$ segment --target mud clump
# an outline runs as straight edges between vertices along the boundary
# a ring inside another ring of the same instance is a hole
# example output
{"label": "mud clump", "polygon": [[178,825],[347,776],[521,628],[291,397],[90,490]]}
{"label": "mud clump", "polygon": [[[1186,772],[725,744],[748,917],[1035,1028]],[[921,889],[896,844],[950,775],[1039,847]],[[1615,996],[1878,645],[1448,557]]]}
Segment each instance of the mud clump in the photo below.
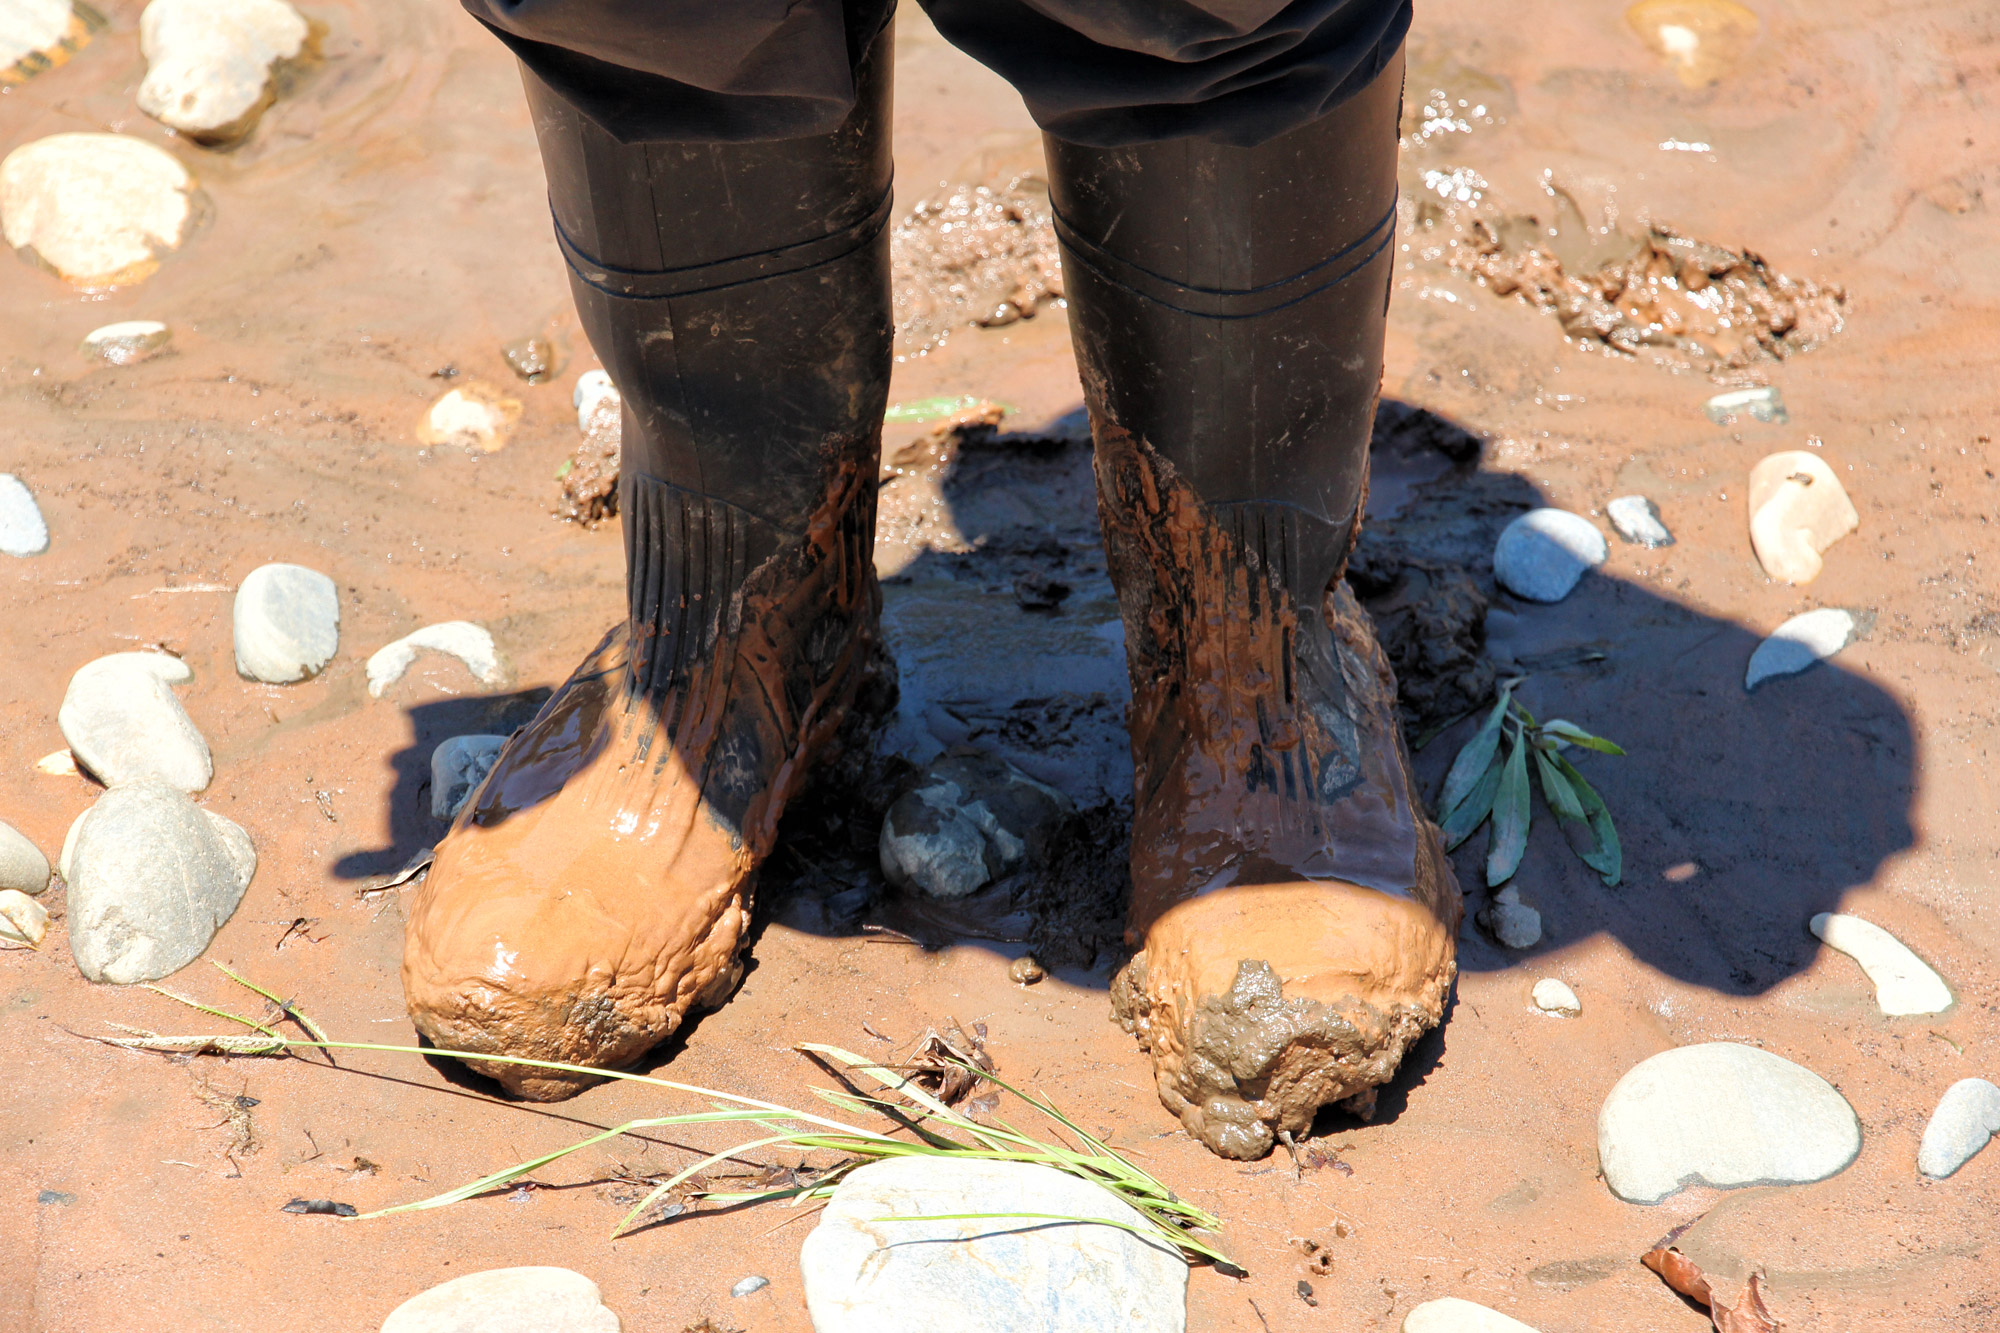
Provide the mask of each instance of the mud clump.
{"label": "mud clump", "polygon": [[1045,184],[1031,177],[1019,177],[999,190],[986,185],[958,185],[943,196],[924,201],[891,232],[895,341],[898,358],[923,354],[942,342],[952,330],[970,324],[985,327],[1003,326],[1034,315],[1044,302],[1063,298],[1060,261]]}
{"label": "mud clump", "polygon": [[1414,736],[1469,711],[1494,696],[1495,667],[1483,654],[1487,599],[1472,576],[1459,566],[1417,555],[1400,542],[1365,531],[1348,562],[1347,581],[1369,615],[1399,684],[1398,711],[1406,736]]}
{"label": "mud clump", "polygon": [[622,433],[620,411],[615,398],[608,404],[601,403],[588,417],[583,438],[555,474],[561,494],[555,512],[558,517],[591,529],[617,516]]}

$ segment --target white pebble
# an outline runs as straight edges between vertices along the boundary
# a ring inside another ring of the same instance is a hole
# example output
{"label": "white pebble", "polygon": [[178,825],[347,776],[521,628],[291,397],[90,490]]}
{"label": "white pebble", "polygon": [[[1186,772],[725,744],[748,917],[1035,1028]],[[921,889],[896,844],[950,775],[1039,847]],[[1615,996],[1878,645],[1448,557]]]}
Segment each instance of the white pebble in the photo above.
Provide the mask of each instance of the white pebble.
{"label": "white pebble", "polygon": [[1800,450],[1772,454],[1755,465],[1749,475],[1748,502],[1750,532],[1753,549],[1767,576],[1794,585],[1809,583],[1822,571],[1822,552],[1859,525],[1858,515],[1831,466],[1817,453]]}
{"label": "white pebble", "polygon": [[1722,392],[1709,398],[1704,405],[1704,414],[1717,425],[1731,425],[1739,414],[1747,415],[1760,422],[1783,425],[1790,419],[1779,390],[1771,385]]}
{"label": "white pebble", "polygon": [[85,354],[119,366],[134,364],[146,359],[166,347],[171,340],[171,332],[165,323],[151,320],[131,320],[102,326],[85,335],[80,348]]}
{"label": "white pebble", "polygon": [[76,671],[57,714],[60,728],[77,762],[109,787],[154,776],[188,792],[204,791],[213,776],[210,749],[170,686],[190,680],[191,672],[182,660],[161,652],[125,652],[98,658]]}
{"label": "white pebble", "polygon": [[1876,986],[1878,1006],[1885,1015],[1902,1016],[1943,1012],[1954,1002],[1950,990],[1941,977],[1889,932],[1863,919],[1849,915],[1820,913],[1810,919],[1811,932],[1832,948],[1853,958]]}
{"label": "white pebble", "polygon": [[139,19],[140,45],[149,67],[136,95],[140,109],[169,127],[201,140],[232,138],[249,127],[268,100],[272,64],[299,56],[309,33],[307,22],[285,0],[151,0]]}
{"label": "white pebble", "polygon": [[459,658],[482,684],[501,684],[504,675],[492,636],[484,628],[466,621],[451,621],[428,625],[385,646],[369,658],[366,666],[369,694],[378,698],[407,672],[420,650],[432,650]]}
{"label": "white pebble", "polygon": [[598,1285],[577,1272],[561,1268],[537,1266],[491,1270],[465,1275],[426,1290],[399,1305],[381,1325],[380,1333],[619,1333],[622,1324],[614,1312],[602,1305]]}
{"label": "white pebble", "polygon": [[1675,540],[1662,521],[1657,506],[1644,495],[1630,495],[1615,498],[1606,505],[1606,513],[1621,538],[1630,543],[1650,548],[1658,548],[1673,545]]}
{"label": "white pebble", "polygon": [[576,409],[579,428],[587,432],[591,427],[591,419],[600,402],[609,401],[615,408],[622,400],[605,369],[593,369],[580,376],[573,390],[573,405]]}
{"label": "white pebble", "polygon": [[1984,1079],[1968,1078],[1953,1084],[1943,1095],[1925,1129],[1918,1152],[1918,1168],[1923,1175],[1938,1179],[1949,1177],[1986,1146],[2000,1130],[2000,1087]]}
{"label": "white pebble", "polygon": [[1581,1012],[1580,1001],[1571,987],[1559,979],[1548,977],[1538,981],[1532,989],[1532,1000],[1541,1011],[1567,1017],[1579,1016]]}
{"label": "white pebble", "polygon": [[471,734],[449,738],[435,747],[431,759],[432,792],[431,811],[435,819],[448,820],[456,815],[491,770],[508,738],[504,735]]}
{"label": "white pebble", "polygon": [[1840,608],[1820,608],[1791,617],[1754,649],[1746,670],[1745,689],[1752,692],[1766,679],[1798,673],[1836,654],[1857,637],[1858,622],[1853,614]]}
{"label": "white pebble", "polygon": [[95,289],[140,282],[157,269],[160,255],[181,245],[193,215],[193,179],[174,156],[139,138],[112,134],[73,132],[46,137],[19,147],[0,162],[0,227],[9,246],[28,251],[72,284]]}
{"label": "white pebble", "polygon": [[233,605],[233,637],[237,670],[244,677],[266,683],[292,683],[317,674],[337,653],[339,636],[339,601],[337,587],[331,578],[310,568],[288,564],[267,564],[252,571],[239,587]]}
{"label": "white pebble", "polygon": [[503,447],[522,411],[522,403],[476,381],[450,390],[433,403],[416,432],[423,443],[433,446],[456,446],[491,453]]}
{"label": "white pebble", "polygon": [[18,890],[0,890],[0,948],[11,949],[39,947],[46,935],[49,916],[47,909],[34,898]]}
{"label": "white pebble", "polygon": [[769,1278],[757,1275],[753,1275],[744,1278],[734,1285],[731,1290],[732,1297],[741,1298],[748,1296],[769,1286]]}
{"label": "white pebble", "polygon": [[[5,0],[0,5],[0,73],[17,73],[20,79],[35,71],[17,71],[16,67],[33,57],[42,56],[52,64],[61,62],[55,57],[65,38],[71,36],[76,20],[71,0]],[[6,84],[19,79],[5,79]]]}
{"label": "white pebble", "polygon": [[1421,1303],[1412,1309],[1402,1323],[1402,1333],[1539,1333],[1533,1327],[1485,1306],[1459,1298],[1449,1297]]}
{"label": "white pebble", "polygon": [[1608,557],[1608,547],[1601,532],[1584,517],[1552,507],[1531,510],[1509,523],[1497,541],[1493,559],[1495,577],[1506,589],[1528,600],[1547,603],[1558,602],[1569,594],[1586,571],[1603,563]]}
{"label": "white pebble", "polygon": [[35,768],[38,773],[54,776],[77,776],[78,772],[73,755],[65,748],[48,753],[36,761]]}
{"label": "white pebble", "polygon": [[0,473],[0,553],[18,557],[28,557],[44,553],[49,547],[49,535],[46,523],[32,494],[21,480],[12,474]]}
{"label": "white pebble", "polygon": [[10,825],[0,821],[0,889],[15,890],[29,894],[40,894],[48,887],[51,869],[46,858],[33,842]]}
{"label": "white pebble", "polygon": [[1542,920],[1537,908],[1521,903],[1517,887],[1510,884],[1501,889],[1489,904],[1476,914],[1476,920],[1501,944],[1509,949],[1522,950],[1532,947],[1542,939]]}

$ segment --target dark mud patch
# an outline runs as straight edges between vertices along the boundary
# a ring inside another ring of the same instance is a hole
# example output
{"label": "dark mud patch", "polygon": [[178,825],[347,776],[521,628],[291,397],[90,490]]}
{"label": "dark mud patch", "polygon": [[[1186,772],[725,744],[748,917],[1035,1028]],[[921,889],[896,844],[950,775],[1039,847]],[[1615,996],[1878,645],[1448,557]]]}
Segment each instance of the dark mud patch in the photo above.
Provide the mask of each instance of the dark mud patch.
{"label": "dark mud patch", "polygon": [[1063,298],[1060,262],[1045,182],[1023,175],[1002,187],[962,184],[919,204],[891,233],[895,342],[898,358],[923,354],[942,343],[953,330],[968,325],[997,328],[1032,316],[1047,302]]}

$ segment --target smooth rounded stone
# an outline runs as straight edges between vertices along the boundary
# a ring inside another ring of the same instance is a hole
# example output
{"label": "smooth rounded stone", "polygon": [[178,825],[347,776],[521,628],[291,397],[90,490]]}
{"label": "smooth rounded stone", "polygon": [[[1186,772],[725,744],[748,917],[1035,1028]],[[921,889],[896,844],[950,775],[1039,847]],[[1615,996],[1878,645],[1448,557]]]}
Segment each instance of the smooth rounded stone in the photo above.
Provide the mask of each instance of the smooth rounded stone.
{"label": "smooth rounded stone", "polygon": [[285,0],[150,0],[140,19],[140,45],[149,67],[136,95],[140,110],[164,124],[202,142],[228,141],[243,135],[273,98],[272,65],[301,55],[310,31],[306,22]]}
{"label": "smooth rounded stone", "polygon": [[49,544],[49,532],[36,500],[25,484],[13,474],[0,473],[0,553],[18,557],[28,557],[45,553]]}
{"label": "smooth rounded stone", "polygon": [[1043,1333],[1048,1329],[1175,1333],[1184,1329],[1188,1266],[1170,1246],[1112,1226],[977,1218],[948,1220],[940,1215],[967,1213],[1033,1213],[1115,1220],[1144,1227],[1142,1215],[1106,1190],[1049,1167],[1030,1163],[903,1158],[862,1166],[840,1183],[799,1255],[807,1306],[815,1333],[866,1333],[910,1329],[976,1329],[984,1333]]}
{"label": "smooth rounded stone", "polygon": [[1626,542],[1650,548],[1660,548],[1675,544],[1675,539],[1666,527],[1654,502],[1643,495],[1629,495],[1613,499],[1606,507],[1606,513],[1618,535]]}
{"label": "smooth rounded stone", "polygon": [[531,385],[543,384],[560,369],[560,358],[554,345],[546,338],[539,336],[529,336],[504,344],[501,350],[503,359],[517,376]]}
{"label": "smooth rounded stone", "polygon": [[40,894],[49,886],[50,863],[32,841],[8,824],[0,821],[0,889],[15,890],[29,894]]}
{"label": "smooth rounded stone", "polygon": [[131,320],[102,326],[85,335],[80,347],[84,354],[117,366],[136,364],[165,349],[171,340],[171,331],[163,322],[149,320]]}
{"label": "smooth rounded stone", "polygon": [[499,684],[505,678],[491,634],[479,625],[463,621],[448,621],[425,626],[381,648],[367,660],[366,673],[370,696],[379,698],[404,675],[420,651],[430,650],[458,658],[482,684]]}
{"label": "smooth rounded stone", "polygon": [[58,724],[78,764],[110,787],[147,778],[160,778],[190,793],[205,790],[213,775],[208,745],[169,686],[189,680],[191,672],[183,661],[165,653],[129,652],[109,655],[86,664],[72,678],[58,713]]}
{"label": "smooth rounded stone", "polygon": [[735,1298],[743,1298],[762,1290],[770,1285],[770,1280],[760,1275],[754,1275],[743,1278],[731,1288],[731,1296]]}
{"label": "smooth rounded stone", "polygon": [[1951,1176],[1984,1148],[1995,1135],[2000,1135],[2000,1087],[1984,1079],[1968,1078],[1951,1085],[1940,1100],[1922,1136],[1917,1159],[1921,1174],[1939,1179]]}
{"label": "smooth rounded stone", "polygon": [[1548,977],[1539,980],[1532,989],[1531,996],[1535,1006],[1544,1012],[1566,1017],[1580,1016],[1581,1003],[1572,988],[1558,978]]}
{"label": "smooth rounded stone", "polygon": [[292,683],[317,674],[337,653],[339,637],[339,601],[337,587],[331,578],[307,567],[288,564],[267,564],[252,571],[238,588],[233,607],[234,644],[237,670],[244,677],[266,683]]}
{"label": "smooth rounded stone", "polygon": [[620,1318],[602,1304],[598,1285],[577,1272],[559,1267],[533,1266],[490,1270],[469,1274],[433,1287],[398,1306],[381,1325],[380,1333],[620,1333]]}
{"label": "smooth rounded stone", "polygon": [[622,409],[622,398],[605,369],[593,369],[580,376],[573,390],[573,405],[576,409],[579,429],[588,434],[593,428],[593,421],[602,406],[608,406],[612,412]]}
{"label": "smooth rounded stone", "polygon": [[432,791],[431,812],[437,819],[450,819],[456,815],[491,770],[508,738],[504,735],[469,734],[449,738],[435,747],[431,759]]}
{"label": "smooth rounded stone", "polygon": [[1539,1333],[1533,1327],[1490,1308],[1461,1298],[1449,1297],[1422,1303],[1412,1309],[1402,1323],[1402,1333]]}
{"label": "smooth rounded stone", "polygon": [[1608,559],[1608,547],[1601,532],[1584,517],[1558,508],[1534,509],[1510,522],[1497,541],[1494,556],[1494,577],[1512,593],[1532,601],[1551,603],[1560,601],[1570,593],[1584,573]]}
{"label": "smooth rounded stone", "polygon": [[79,825],[68,857],[69,925],[72,952],[82,974],[94,981],[125,985],[159,980],[196,959],[235,910],[255,873],[256,855],[247,834],[231,821],[195,805],[184,792],[167,783],[147,778],[111,789],[88,811]]}
{"label": "smooth rounded stone", "polygon": [[1614,1086],[1601,1108],[1597,1125],[1600,1162],[1607,1184],[1618,1197],[1633,1203],[1654,1204],[1698,1182],[1721,1190],[1761,1184],[1809,1183],[1835,1175],[1853,1161],[1861,1147],[1861,1131],[1853,1110],[1839,1092],[1817,1074],[1770,1052],[1737,1043],[1717,1042],[1680,1047],[1657,1054],[1635,1066]]}
{"label": "smooth rounded stone", "polygon": [[1764,458],[1752,468],[1749,479],[1748,508],[1752,546],[1762,567],[1770,578],[1795,585],[1810,583],[1822,570],[1822,552],[1859,525],[1858,515],[1831,466],[1818,453],[1802,450],[1781,452]]}
{"label": "smooth rounded stone", "polygon": [[[31,67],[36,63],[59,64],[54,58],[76,19],[71,0],[0,0],[0,71],[25,77],[39,71]],[[16,79],[0,79],[0,82],[11,83]],[[25,64],[32,66],[25,70],[17,69]]]}
{"label": "smooth rounded stone", "polygon": [[1795,674],[1835,655],[1860,635],[1862,624],[1851,612],[1838,608],[1820,608],[1791,617],[1754,649],[1745,674],[1745,691],[1753,691],[1767,679]]}
{"label": "smooth rounded stone", "polygon": [[436,400],[419,424],[417,433],[421,442],[434,447],[455,446],[491,453],[504,447],[522,413],[521,403],[480,382],[475,381],[452,389]]}
{"label": "smooth rounded stone", "polygon": [[946,899],[962,897],[1045,857],[1050,839],[1075,810],[1068,796],[1030,777],[996,755],[948,756],[929,765],[913,788],[897,799],[886,814],[878,841],[884,876],[894,885]]}
{"label": "smooth rounded stone", "polygon": [[37,948],[46,936],[49,916],[47,909],[37,900],[18,890],[0,890],[0,948]]}
{"label": "smooth rounded stone", "polygon": [[1808,923],[1812,933],[1832,948],[1853,958],[1876,986],[1878,1007],[1888,1017],[1939,1013],[1953,1005],[1952,993],[1940,975],[1888,931],[1860,918],[1843,914],[1819,913]]}
{"label": "smooth rounded stone", "polygon": [[141,139],[113,134],[74,132],[49,136],[18,147],[0,163],[0,229],[10,247],[27,252],[71,283],[92,289],[142,282],[157,269],[161,255],[181,245],[193,218],[193,179],[173,155]]}
{"label": "smooth rounded stone", "polygon": [[1518,890],[1511,884],[1499,890],[1490,903],[1476,912],[1476,922],[1498,942],[1509,949],[1522,950],[1532,947],[1541,940],[1543,931],[1541,915],[1537,909],[1520,902]]}

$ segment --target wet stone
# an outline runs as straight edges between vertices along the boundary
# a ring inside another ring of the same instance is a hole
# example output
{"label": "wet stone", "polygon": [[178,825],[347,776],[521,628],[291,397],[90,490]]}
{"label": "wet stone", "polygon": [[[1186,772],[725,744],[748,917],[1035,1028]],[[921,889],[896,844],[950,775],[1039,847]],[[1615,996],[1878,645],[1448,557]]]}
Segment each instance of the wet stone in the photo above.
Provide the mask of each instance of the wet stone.
{"label": "wet stone", "polygon": [[1770,424],[1787,424],[1790,418],[1778,388],[1769,385],[1719,393],[1709,398],[1704,405],[1704,413],[1712,423],[1725,426],[1735,424],[1740,416],[1746,416],[1759,422]]}
{"label": "wet stone", "polygon": [[1539,1333],[1533,1327],[1490,1308],[1461,1298],[1449,1297],[1422,1303],[1411,1310],[1402,1323],[1402,1333]]}
{"label": "wet stone", "polygon": [[1767,679],[1798,673],[1835,655],[1865,632],[1872,617],[1856,615],[1841,608],[1819,608],[1790,618],[1754,649],[1746,670],[1745,689],[1752,692]]}
{"label": "wet stone", "polygon": [[47,932],[49,916],[47,909],[33,897],[14,889],[0,890],[0,948],[10,949],[39,947]]}
{"label": "wet stone", "polygon": [[157,269],[160,255],[182,244],[193,218],[193,179],[173,155],[139,138],[112,134],[77,132],[53,135],[18,147],[0,162],[0,227],[9,246],[28,253],[75,285],[97,290],[141,281]]}
{"label": "wet stone", "polygon": [[1655,503],[1643,495],[1629,495],[1613,499],[1606,507],[1606,513],[1615,530],[1625,542],[1651,548],[1657,548],[1674,545],[1675,539],[1662,521]]}
{"label": "wet stone", "polygon": [[1953,1005],[1952,993],[1942,978],[1903,943],[1883,928],[1855,916],[1819,913],[1808,923],[1812,933],[1832,948],[1854,958],[1877,988],[1877,1005],[1888,1017],[1939,1013]]}
{"label": "wet stone", "polygon": [[555,347],[548,339],[533,335],[505,344],[501,349],[503,358],[517,376],[531,385],[542,384],[558,370]]}
{"label": "wet stone", "polygon": [[417,434],[422,443],[436,447],[459,447],[478,452],[494,452],[505,446],[523,410],[519,400],[507,397],[489,385],[474,381],[450,390],[435,401],[418,426]]}
{"label": "wet stone", "polygon": [[1051,837],[1075,811],[1068,797],[994,756],[950,756],[932,764],[886,814],[878,843],[884,876],[895,886],[946,899],[967,896],[1003,876],[1044,860]]}
{"label": "wet stone", "polygon": [[1495,579],[1511,592],[1528,600],[1547,603],[1559,602],[1571,592],[1586,571],[1603,563],[1608,556],[1608,547],[1600,531],[1582,516],[1554,508],[1535,509],[1513,520],[1501,533],[1493,555]]}
{"label": "wet stone", "polygon": [[339,603],[337,586],[325,575],[300,565],[270,564],[254,569],[237,590],[233,613],[236,668],[243,677],[267,683],[292,683],[319,673],[337,652],[339,636]]}
{"label": "wet stone", "polygon": [[1697,1182],[1721,1189],[1763,1184],[1808,1183],[1834,1176],[1854,1160],[1861,1147],[1860,1127],[1852,1109],[1838,1091],[1815,1073],[1767,1051],[1735,1043],[1715,1042],[1670,1049],[1641,1062],[1616,1083],[1600,1110],[1597,1129],[1600,1161],[1606,1183],[1618,1197],[1632,1203],[1656,1203]]}
{"label": "wet stone", "polygon": [[434,651],[458,658],[481,684],[500,684],[505,678],[491,634],[479,625],[463,621],[451,621],[428,625],[386,645],[368,658],[366,672],[370,696],[379,698],[406,673],[421,651]]}
{"label": "wet stone", "polygon": [[213,777],[209,747],[170,687],[191,679],[190,669],[179,659],[165,653],[133,652],[108,655],[85,665],[72,678],[58,713],[60,729],[78,763],[108,786],[157,777],[187,792],[203,791]]}
{"label": "wet stone", "polygon": [[165,349],[171,341],[171,332],[165,323],[149,320],[132,320],[102,326],[86,334],[81,344],[81,351],[86,355],[117,366],[136,364]]}
{"label": "wet stone", "polygon": [[2000,1133],[2000,1087],[1984,1079],[1968,1078],[1953,1084],[1942,1097],[1924,1131],[1918,1153],[1918,1168],[1923,1175],[1936,1179],[1950,1177]]}
{"label": "wet stone", "polygon": [[1559,979],[1550,977],[1539,980],[1532,989],[1531,997],[1537,1008],[1544,1012],[1565,1017],[1579,1016],[1581,1012],[1580,1001],[1571,987]]}
{"label": "wet stone", "polygon": [[535,1266],[491,1270],[470,1274],[429,1289],[398,1306],[381,1325],[380,1333],[620,1333],[621,1323],[617,1315],[603,1305],[598,1285],[582,1275],[564,1268]]}
{"label": "wet stone", "polygon": [[1533,947],[1542,939],[1542,919],[1538,910],[1521,902],[1516,887],[1509,885],[1500,890],[1491,902],[1476,914],[1477,923],[1507,949],[1521,950]]}
{"label": "wet stone", "polygon": [[450,819],[456,815],[491,770],[508,738],[504,735],[470,734],[450,738],[438,745],[431,756],[432,795],[430,812],[437,819]]}
{"label": "wet stone", "polygon": [[0,821],[0,889],[16,890],[28,894],[40,894],[48,887],[51,866],[43,853],[28,838],[6,823]]}
{"label": "wet stone", "polygon": [[1013,961],[1009,968],[1009,979],[1023,986],[1033,985],[1044,979],[1047,974],[1041,963],[1030,954],[1025,954]]}
{"label": "wet stone", "polygon": [[1085,1333],[1178,1333],[1185,1328],[1186,1264],[1170,1246],[1115,1227],[1088,1224],[1028,1226],[1002,1220],[944,1217],[962,1213],[1040,1213],[1064,1217],[1109,1218],[1143,1228],[1141,1214],[1102,1188],[1041,1165],[1010,1162],[951,1162],[910,1158],[865,1165],[842,1181],[799,1255],[807,1305],[815,1333],[877,1333],[883,1329],[977,1329],[984,1333],[1040,1333],[1053,1327]]}
{"label": "wet stone", "polygon": [[49,548],[49,532],[38,505],[25,483],[12,474],[0,473],[0,553],[18,557],[38,556]]}
{"label": "wet stone", "polygon": [[1775,453],[1759,461],[1750,471],[1748,489],[1749,530],[1753,549],[1767,576],[1796,586],[1811,582],[1823,569],[1822,553],[1860,524],[1858,514],[1831,466],[1815,451],[1799,450]]}
{"label": "wet stone", "polygon": [[245,134],[272,98],[272,66],[301,55],[310,32],[306,21],[285,0],[151,0],[140,18],[140,45],[149,67],[136,95],[141,111],[199,142],[227,141]]}

